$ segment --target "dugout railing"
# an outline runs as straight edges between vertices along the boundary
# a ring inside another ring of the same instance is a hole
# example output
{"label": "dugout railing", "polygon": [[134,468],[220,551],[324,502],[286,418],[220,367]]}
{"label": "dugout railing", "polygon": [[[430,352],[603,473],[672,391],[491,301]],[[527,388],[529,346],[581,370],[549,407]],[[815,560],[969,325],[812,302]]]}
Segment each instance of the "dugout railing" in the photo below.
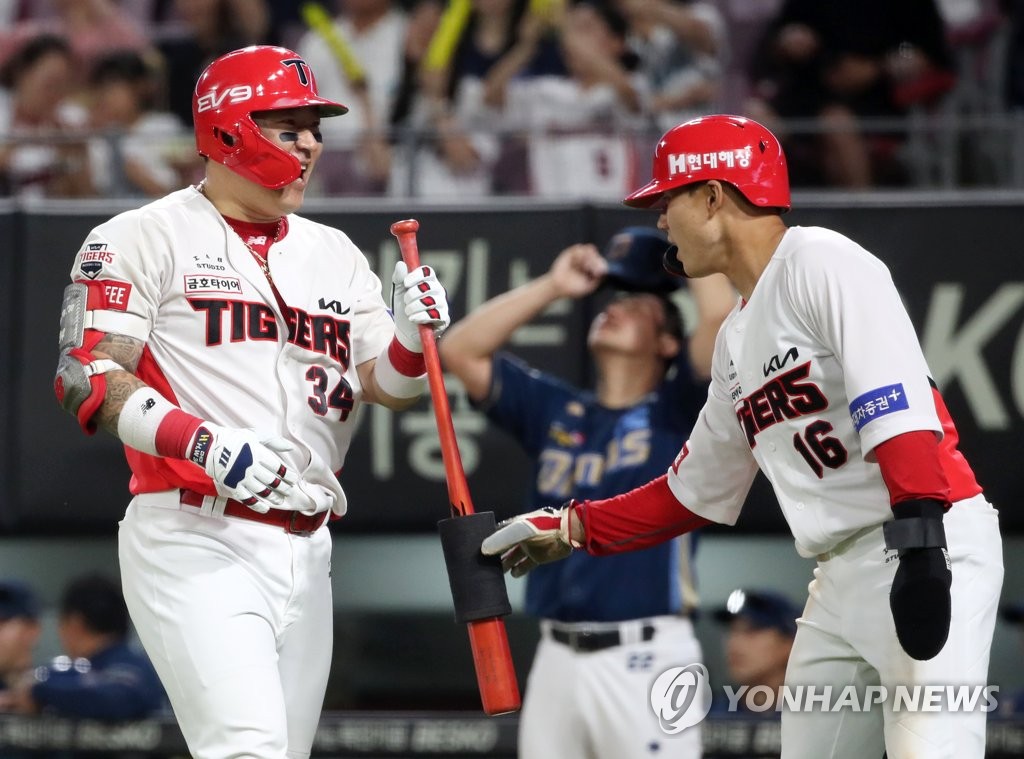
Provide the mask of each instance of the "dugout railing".
{"label": "dugout railing", "polygon": [[[383,197],[430,201],[441,193],[454,200],[468,200],[482,192],[495,197],[537,196],[546,180],[529,174],[530,150],[549,150],[559,134],[498,128],[466,130],[467,137],[489,146],[481,151],[490,156],[479,169],[490,178],[483,185],[454,178],[449,182],[422,184],[422,174],[436,172],[440,162],[435,149],[441,135],[433,129],[406,127],[365,133],[347,129],[335,132],[325,127],[325,145],[310,190],[328,197]],[[936,111],[916,110],[902,118],[862,118],[852,127],[865,135],[876,187],[896,186],[904,190],[1006,189],[1024,187],[1024,111],[962,112],[949,106]],[[0,150],[31,150],[40,166],[30,171],[0,171],[0,196],[30,196],[90,192],[100,196],[120,197],[140,195],[125,171],[126,157],[139,152],[139,139],[119,130],[78,129],[65,131],[41,130],[29,136],[0,133]],[[614,156],[622,152],[622,163],[638,182],[650,167],[650,150],[664,130],[651,124],[629,128],[580,130],[573,133],[573,139],[608,139],[604,148],[595,142],[596,160],[616,166]],[[837,128],[814,119],[781,120],[777,130],[788,148],[794,187],[829,186],[829,180],[820,174],[820,155],[805,155],[799,137],[813,138]],[[145,148],[151,160],[179,174],[182,183],[201,180],[203,166],[196,156],[192,131],[182,126],[178,132],[147,137]],[[556,182],[557,198],[577,193],[593,198],[592,188]],[[366,157],[390,154],[390,169],[382,169]]]}

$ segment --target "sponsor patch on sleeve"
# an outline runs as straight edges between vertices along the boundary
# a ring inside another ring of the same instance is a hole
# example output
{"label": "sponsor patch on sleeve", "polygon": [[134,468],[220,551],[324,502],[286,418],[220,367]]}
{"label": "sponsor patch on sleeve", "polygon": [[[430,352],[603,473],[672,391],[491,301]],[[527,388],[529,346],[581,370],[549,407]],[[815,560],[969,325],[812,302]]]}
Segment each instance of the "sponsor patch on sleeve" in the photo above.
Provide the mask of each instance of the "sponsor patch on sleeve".
{"label": "sponsor patch on sleeve", "polygon": [[852,421],[854,426],[857,431],[873,420],[894,412],[908,409],[909,405],[902,383],[897,383],[869,391],[855,398],[849,407]]}
{"label": "sponsor patch on sleeve", "polygon": [[89,291],[87,306],[87,310],[106,310],[127,311],[128,303],[132,288],[130,283],[113,280],[94,280],[85,283]]}
{"label": "sponsor patch on sleeve", "polygon": [[107,243],[88,243],[79,253],[79,271],[86,278],[93,280],[102,273],[104,264],[113,263],[114,255],[108,248]]}

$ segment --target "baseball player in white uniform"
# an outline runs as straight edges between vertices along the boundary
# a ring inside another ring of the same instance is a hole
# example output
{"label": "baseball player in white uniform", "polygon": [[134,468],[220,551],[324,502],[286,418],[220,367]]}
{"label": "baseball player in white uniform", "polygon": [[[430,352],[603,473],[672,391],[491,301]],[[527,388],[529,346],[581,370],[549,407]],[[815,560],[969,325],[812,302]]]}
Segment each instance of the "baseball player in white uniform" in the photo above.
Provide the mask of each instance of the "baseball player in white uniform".
{"label": "baseball player in white uniform", "polygon": [[442,330],[449,322],[445,292],[428,266],[408,272],[400,262],[393,277],[392,316],[363,254],[343,233],[295,215],[321,150],[320,118],[345,113],[346,107],[319,97],[312,71],[297,54],[281,47],[254,46],[229,53],[211,63],[196,84],[193,105],[198,152],[208,160],[205,181],[112,219],[91,230],[74,262],[61,316],[61,357],[54,386],[59,400],[88,433],[100,426],[121,438],[131,470],[132,501],[120,526],[119,555],[124,593],[138,634],[159,674],[194,757],[308,757],[324,697],[332,650],[331,539],[324,522],[344,514],[348,505],[339,479],[360,403],[375,402],[396,410],[410,406],[427,387],[418,324]]}
{"label": "baseball player in white uniform", "polygon": [[[724,272],[743,296],[717,335],[709,396],[691,435],[665,475],[626,494],[605,500],[573,502],[510,519],[482,544],[484,553],[502,555],[505,566],[521,571],[581,547],[595,555],[640,549],[709,523],[734,524],[759,467],[771,481],[801,555],[818,561],[787,669],[787,685],[857,689],[863,705],[869,686],[889,692],[921,685],[984,686],[1003,570],[998,518],[957,446],[957,432],[926,364],[914,330],[885,265],[853,241],[825,228],[786,227],[780,215],[791,206],[786,161],[776,137],[761,125],[741,117],[718,115],[691,120],[666,132],[655,149],[652,181],[626,198],[628,205],[656,208],[673,244],[665,264],[691,278]],[[985,710],[939,703],[928,708],[899,707],[892,698],[866,708],[783,710],[782,737],[784,759],[856,758],[981,759],[985,752]]]}

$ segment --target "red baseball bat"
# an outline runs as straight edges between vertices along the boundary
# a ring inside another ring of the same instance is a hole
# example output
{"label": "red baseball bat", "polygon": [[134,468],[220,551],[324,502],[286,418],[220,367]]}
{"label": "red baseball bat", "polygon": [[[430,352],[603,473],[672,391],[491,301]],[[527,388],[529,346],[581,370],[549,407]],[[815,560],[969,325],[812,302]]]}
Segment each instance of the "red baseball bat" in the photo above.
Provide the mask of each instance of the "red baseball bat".
{"label": "red baseball bat", "polygon": [[[521,700],[504,622],[500,617],[467,622],[475,669],[484,712],[489,715],[513,712],[520,708]],[[434,334],[428,325],[419,325],[419,331],[423,346],[425,363],[440,441],[451,508],[454,516],[466,516],[474,513],[473,507],[455,433]],[[392,223],[390,232],[397,238],[403,259],[410,271],[420,265],[416,233],[420,224],[415,218]]]}

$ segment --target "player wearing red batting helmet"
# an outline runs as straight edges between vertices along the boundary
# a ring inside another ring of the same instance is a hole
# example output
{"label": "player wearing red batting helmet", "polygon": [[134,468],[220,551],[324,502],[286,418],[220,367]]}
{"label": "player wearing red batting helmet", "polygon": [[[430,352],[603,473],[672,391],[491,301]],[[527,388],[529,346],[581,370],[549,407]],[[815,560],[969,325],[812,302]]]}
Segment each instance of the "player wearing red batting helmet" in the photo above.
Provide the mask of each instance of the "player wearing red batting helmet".
{"label": "player wearing red batting helmet", "polygon": [[624,203],[635,208],[648,208],[659,202],[667,191],[701,181],[714,179],[729,183],[737,189],[754,205],[789,210],[791,204],[787,162],[778,139],[761,124],[743,117],[727,115],[713,115],[693,119],[666,132],[656,146],[653,159],[652,180],[626,197]]}
{"label": "player wearing red batting helmet", "polygon": [[331,539],[326,520],[345,514],[348,500],[339,478],[362,403],[376,403],[397,411],[411,406],[427,387],[419,324],[442,331],[449,321],[446,295],[431,267],[394,268],[390,311],[381,296],[381,283],[361,251],[343,232],[297,215],[322,148],[320,118],[345,113],[345,106],[319,97],[313,73],[299,55],[283,47],[252,46],[226,54],[210,64],[197,83],[193,100],[197,150],[207,159],[204,181],[107,220],[91,231],[76,256],[61,312],[61,355],[55,387],[61,405],[90,433],[99,426],[122,441],[132,473],[132,499],[119,530],[119,557],[124,596],[137,632],[160,677],[192,756],[201,759],[240,756],[282,759],[309,755],[321,710],[331,659]]}
{"label": "player wearing red batting helmet", "polygon": [[198,154],[224,165],[248,179],[270,189],[278,189],[297,179],[302,173],[300,161],[263,135],[253,117],[253,113],[313,106],[320,118],[346,114],[347,106],[319,97],[314,73],[298,54],[286,48],[271,46],[252,46],[225,55],[210,64],[197,81],[193,97],[193,116]]}
{"label": "player wearing red batting helmet", "polygon": [[[777,138],[761,124],[743,117],[728,115],[713,115],[694,119],[677,126],[665,133],[655,148],[651,181],[626,197],[624,203],[635,208],[650,208],[664,202],[668,192],[710,180],[720,181],[736,189],[747,201],[759,208],[776,209],[781,213],[789,210],[791,203],[788,173],[785,155]],[[666,270],[678,276],[689,276],[677,255],[679,249],[674,245],[663,252],[663,263]]]}
{"label": "player wearing red batting helmet", "polygon": [[[596,556],[645,548],[711,523],[735,525],[758,470],[770,480],[800,555],[817,563],[786,669],[787,686],[831,691],[826,700],[788,705],[781,716],[783,759],[860,759],[868,757],[984,758],[986,705],[981,703],[1003,574],[998,516],[957,445],[956,426],[932,377],[914,328],[886,265],[851,239],[824,227],[787,227],[781,215],[791,206],[785,160],[776,138],[763,126],[741,116],[717,115],[689,121],[665,133],[655,149],[653,180],[624,199],[627,204],[658,210],[658,225],[678,247],[676,258],[694,278],[724,273],[743,297],[719,329],[712,358],[711,385],[696,425],[666,474],[619,497],[570,501],[557,511],[539,511],[507,521],[481,547],[520,571],[583,548]],[[900,704],[900,692],[913,700],[938,685],[947,700],[922,706]]]}

